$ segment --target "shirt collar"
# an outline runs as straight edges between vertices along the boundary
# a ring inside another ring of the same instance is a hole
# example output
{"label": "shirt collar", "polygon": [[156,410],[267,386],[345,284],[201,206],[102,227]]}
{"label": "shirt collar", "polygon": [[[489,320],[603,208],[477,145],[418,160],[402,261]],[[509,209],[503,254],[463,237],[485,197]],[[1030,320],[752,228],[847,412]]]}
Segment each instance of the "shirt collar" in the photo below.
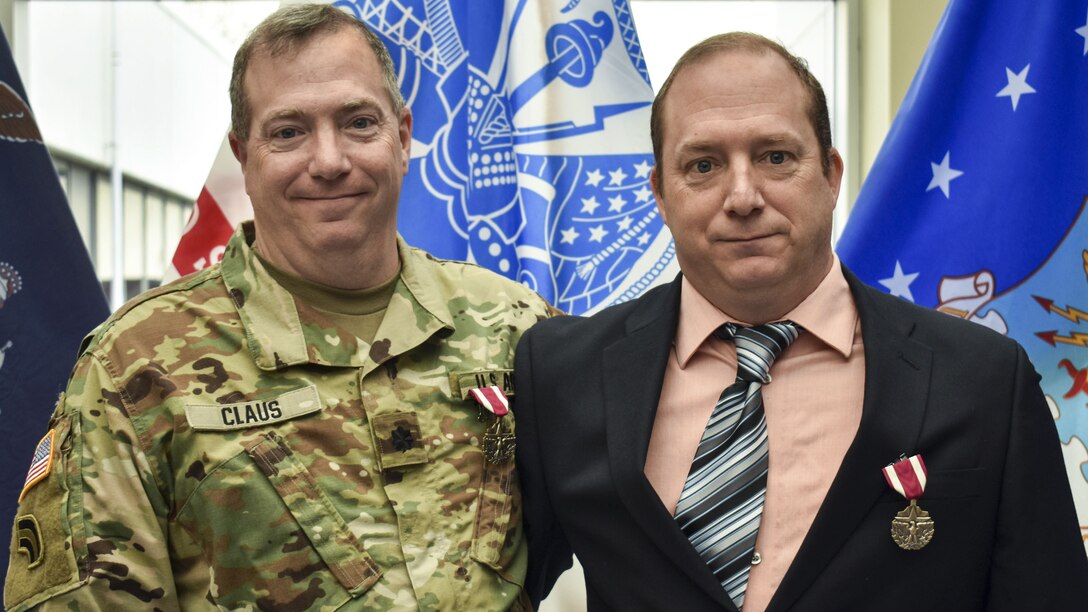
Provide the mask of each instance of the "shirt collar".
{"label": "shirt collar", "polygon": [[[793,321],[801,326],[811,335],[847,359],[851,354],[858,321],[857,310],[838,258],[835,254],[831,269],[813,292],[783,318]],[[693,286],[686,277],[682,277],[679,321],[674,346],[680,367],[684,368],[705,341],[718,327],[727,322],[743,323],[718,309]]]}
{"label": "shirt collar", "polygon": [[373,342],[368,344],[330,325],[328,319],[316,320],[320,313],[299,303],[294,296],[275,281],[252,249],[255,232],[252,220],[241,224],[228,243],[221,265],[223,279],[233,300],[245,330],[248,347],[258,367],[265,370],[274,370],[305,363],[343,367],[362,367],[365,374],[385,361],[420,345],[441,328],[453,329],[453,319],[445,296],[449,293],[435,266],[425,260],[431,256],[409,246],[398,235],[397,246],[401,264],[400,277]]}

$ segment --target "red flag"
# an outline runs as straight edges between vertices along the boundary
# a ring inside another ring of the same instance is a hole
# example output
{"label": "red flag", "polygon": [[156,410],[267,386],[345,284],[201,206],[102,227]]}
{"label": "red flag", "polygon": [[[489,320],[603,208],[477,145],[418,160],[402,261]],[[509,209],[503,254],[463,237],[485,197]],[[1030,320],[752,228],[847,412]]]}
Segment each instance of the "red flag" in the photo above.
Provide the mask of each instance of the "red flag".
{"label": "red flag", "polygon": [[246,193],[240,167],[225,137],[205,184],[200,194],[165,276],[165,281],[202,269],[220,260],[227,242],[238,223],[252,217],[251,203]]}

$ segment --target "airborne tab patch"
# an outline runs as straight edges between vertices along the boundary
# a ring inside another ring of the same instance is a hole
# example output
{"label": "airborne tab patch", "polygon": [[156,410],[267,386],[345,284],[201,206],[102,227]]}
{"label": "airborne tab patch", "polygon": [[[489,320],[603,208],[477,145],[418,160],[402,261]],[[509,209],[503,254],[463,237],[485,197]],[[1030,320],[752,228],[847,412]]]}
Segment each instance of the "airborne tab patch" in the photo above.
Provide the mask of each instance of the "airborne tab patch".
{"label": "airborne tab patch", "polygon": [[455,397],[462,399],[469,399],[472,389],[486,388],[492,386],[498,386],[506,397],[514,397],[513,369],[495,369],[493,370],[481,370],[464,373],[450,373],[451,390]]}
{"label": "airborne tab patch", "polygon": [[186,417],[191,428],[196,430],[223,431],[259,427],[285,421],[320,410],[322,406],[319,395],[315,386],[312,385],[274,397],[229,404],[185,404]]}

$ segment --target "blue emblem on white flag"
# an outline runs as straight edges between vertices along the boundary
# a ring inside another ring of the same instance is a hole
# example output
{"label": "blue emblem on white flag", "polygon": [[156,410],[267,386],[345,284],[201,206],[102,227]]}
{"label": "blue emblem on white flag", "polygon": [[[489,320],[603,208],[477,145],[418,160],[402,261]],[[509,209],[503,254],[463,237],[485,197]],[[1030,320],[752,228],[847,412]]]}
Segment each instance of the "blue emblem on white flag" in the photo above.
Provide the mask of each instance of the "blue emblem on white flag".
{"label": "blue emblem on white flag", "polygon": [[1034,3],[1011,0],[952,0],[858,199],[838,248],[839,255],[862,279],[893,294],[990,327],[1021,342],[1043,379],[1042,386],[1055,417],[1085,541],[1088,547],[1088,223],[1085,207],[1088,196],[1088,112],[1088,0]]}
{"label": "blue emblem on white flag", "polygon": [[[7,542],[14,519],[17,493],[46,474],[53,441],[34,447],[47,428],[49,416],[75,362],[80,338],[109,315],[106,302],[25,94],[4,35],[0,31],[0,494],[0,540]],[[0,576],[5,573],[9,556],[0,554]],[[33,461],[29,475],[25,468]]]}
{"label": "blue emblem on white flag", "polygon": [[472,261],[530,286],[564,311],[579,314],[634,297],[662,277],[674,261],[671,239],[657,211],[648,182],[652,161],[647,125],[653,95],[627,0],[514,0],[487,2],[460,0],[340,0],[334,4],[352,13],[379,34],[390,50],[398,70],[401,88],[413,113],[413,157],[400,199],[399,230],[408,242],[442,257]]}

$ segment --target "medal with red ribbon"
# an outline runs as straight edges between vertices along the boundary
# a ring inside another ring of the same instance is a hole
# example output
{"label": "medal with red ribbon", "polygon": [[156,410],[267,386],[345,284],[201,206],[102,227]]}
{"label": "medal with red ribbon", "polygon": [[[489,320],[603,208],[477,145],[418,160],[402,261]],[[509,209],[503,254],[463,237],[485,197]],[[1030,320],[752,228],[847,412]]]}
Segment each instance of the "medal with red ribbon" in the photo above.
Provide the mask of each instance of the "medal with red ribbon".
{"label": "medal with red ribbon", "polygon": [[909,457],[905,457],[883,468],[883,474],[890,487],[910,501],[908,507],[898,513],[891,523],[891,535],[896,544],[905,550],[920,550],[932,540],[935,528],[933,520],[928,513],[917,505],[917,499],[921,497],[927,484],[927,470],[920,454]]}
{"label": "medal with red ribbon", "polygon": [[484,451],[487,461],[491,463],[503,463],[513,458],[516,446],[514,434],[509,430],[506,417],[509,413],[509,401],[499,386],[492,386],[476,388],[469,390],[469,394],[481,407],[494,415],[494,421],[488,428],[484,436]]}

